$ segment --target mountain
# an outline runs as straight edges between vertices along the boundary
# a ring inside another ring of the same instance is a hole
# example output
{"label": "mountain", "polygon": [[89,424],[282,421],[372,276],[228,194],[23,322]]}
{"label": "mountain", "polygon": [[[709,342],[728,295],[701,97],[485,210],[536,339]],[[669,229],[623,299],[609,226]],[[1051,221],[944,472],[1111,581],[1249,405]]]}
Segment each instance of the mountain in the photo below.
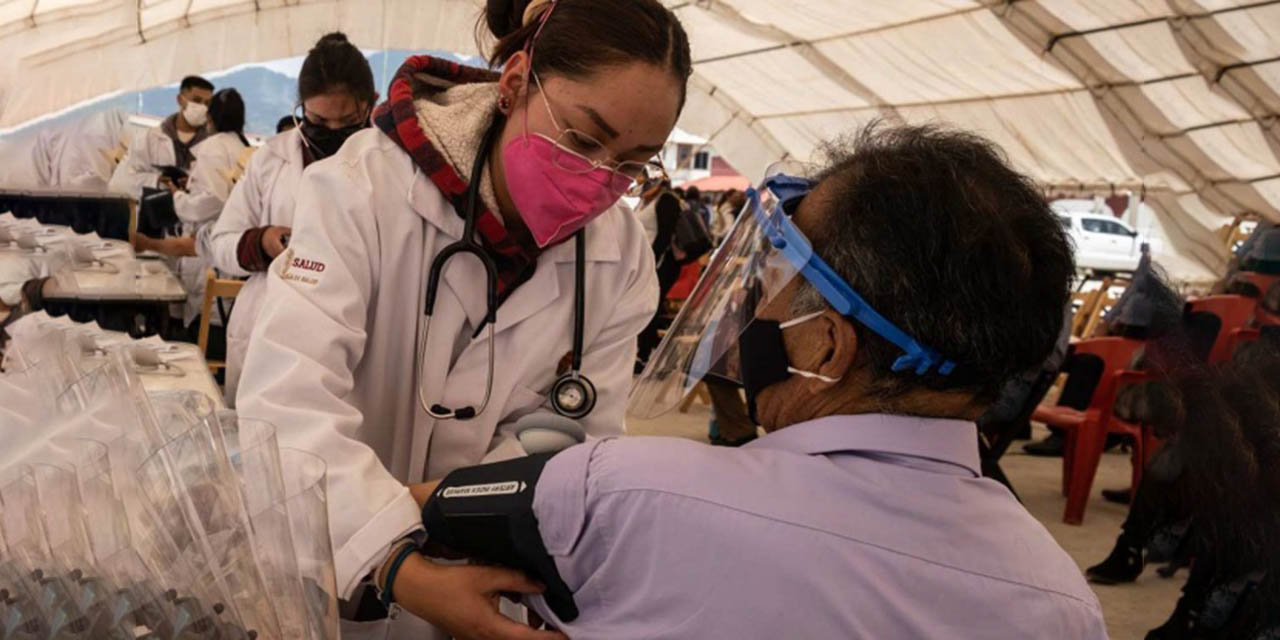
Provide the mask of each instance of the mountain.
{"label": "mountain", "polygon": [[[205,73],[216,88],[234,87],[239,91],[246,104],[246,132],[263,136],[273,135],[277,121],[292,112],[296,102],[297,77],[256,65],[247,65],[225,73]],[[40,129],[77,120],[88,114],[111,109],[160,117],[167,116],[177,110],[176,97],[179,84],[168,85],[101,99],[65,113],[24,126],[0,137],[14,140],[28,137]],[[409,55],[424,53],[475,66],[486,65],[481,58],[440,51],[387,50],[374,52],[367,56],[374,75],[375,87],[384,98],[391,77]]]}
{"label": "mountain", "polygon": [[[266,136],[274,134],[277,120],[291,112],[296,101],[296,79],[280,73],[258,67],[245,67],[223,75],[209,77],[217,89],[232,87],[239,92],[246,105],[246,132]],[[176,98],[179,88],[175,85],[150,89],[134,94],[134,110],[144,114],[159,116],[166,116],[177,110]]]}
{"label": "mountain", "polygon": [[392,75],[396,72],[406,59],[412,55],[424,54],[447,59],[466,65],[482,67],[488,66],[485,60],[477,56],[465,56],[452,52],[436,51],[386,50],[372,53],[368,58],[375,80],[375,85],[384,98]]}

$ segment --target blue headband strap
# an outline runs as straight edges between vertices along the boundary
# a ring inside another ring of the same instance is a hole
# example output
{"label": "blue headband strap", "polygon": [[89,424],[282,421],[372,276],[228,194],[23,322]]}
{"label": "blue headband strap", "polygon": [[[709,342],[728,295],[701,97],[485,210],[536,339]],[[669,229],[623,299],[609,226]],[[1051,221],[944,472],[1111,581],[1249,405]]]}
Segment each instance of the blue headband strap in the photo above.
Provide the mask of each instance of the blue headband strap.
{"label": "blue headband strap", "polygon": [[765,212],[760,205],[759,192],[750,188],[747,194],[758,222],[768,235],[771,245],[788,259],[833,308],[846,317],[851,317],[905,352],[892,364],[892,371],[914,370],[917,375],[923,375],[936,366],[939,374],[948,375],[955,369],[955,362],[944,358],[936,351],[920,343],[886,319],[874,309],[824,261],[815,253],[807,239],[793,224],[782,208],[785,204],[808,193],[813,185],[806,179],[783,175],[777,175],[765,181],[764,188],[778,196],[779,203],[773,212]]}

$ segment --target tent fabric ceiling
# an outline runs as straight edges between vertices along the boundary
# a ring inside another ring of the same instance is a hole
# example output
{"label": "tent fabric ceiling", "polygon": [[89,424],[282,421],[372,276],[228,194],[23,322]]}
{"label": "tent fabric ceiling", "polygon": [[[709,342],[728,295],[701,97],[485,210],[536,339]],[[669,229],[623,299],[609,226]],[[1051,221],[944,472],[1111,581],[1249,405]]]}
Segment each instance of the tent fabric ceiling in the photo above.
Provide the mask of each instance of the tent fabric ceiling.
{"label": "tent fabric ceiling", "polygon": [[[1157,224],[1199,268],[1209,271],[1222,267],[1212,232],[1232,216],[1247,212],[1280,218],[1280,0],[666,0],[690,32],[696,70],[680,127],[705,138],[748,177],[780,158],[813,159],[824,142],[877,118],[917,123],[943,121],[980,132],[1000,144],[1017,166],[1055,193],[1121,188],[1146,192],[1161,214]],[[322,32],[342,28],[360,47],[475,51],[474,27],[480,0],[0,0],[0,130],[104,94],[173,82],[192,69],[213,69],[303,54]]]}

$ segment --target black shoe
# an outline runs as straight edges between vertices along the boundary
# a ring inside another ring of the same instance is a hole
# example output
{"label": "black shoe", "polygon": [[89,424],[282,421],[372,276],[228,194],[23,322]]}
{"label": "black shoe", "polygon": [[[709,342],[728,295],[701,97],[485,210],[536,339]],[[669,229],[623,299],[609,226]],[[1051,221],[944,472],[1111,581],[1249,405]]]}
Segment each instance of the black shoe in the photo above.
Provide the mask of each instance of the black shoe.
{"label": "black shoe", "polygon": [[1099,584],[1110,585],[1133,582],[1141,575],[1144,565],[1141,548],[1128,542],[1122,534],[1111,554],[1101,563],[1086,570],[1086,575],[1090,581]]}
{"label": "black shoe", "polygon": [[1032,428],[1029,420],[1025,420],[1015,433],[1014,439],[1019,440],[1030,440],[1032,437]]}
{"label": "black shoe", "polygon": [[1045,457],[1059,457],[1063,456],[1065,445],[1065,438],[1060,432],[1051,432],[1049,436],[1039,441],[1025,444],[1022,449],[1029,455]]}
{"label": "black shoe", "polygon": [[1107,434],[1104,446],[1104,451],[1109,452],[1118,447],[1125,453],[1130,452],[1133,442],[1133,438],[1126,434],[1111,433]]}
{"label": "black shoe", "polygon": [[1131,501],[1132,490],[1127,488],[1125,489],[1102,489],[1101,494],[1105,501],[1123,505],[1129,505]]}
{"label": "black shoe", "polygon": [[1159,627],[1151,630],[1145,635],[1145,640],[1190,640],[1203,637],[1197,628],[1198,613],[1187,604],[1188,597],[1183,593],[1169,619]]}

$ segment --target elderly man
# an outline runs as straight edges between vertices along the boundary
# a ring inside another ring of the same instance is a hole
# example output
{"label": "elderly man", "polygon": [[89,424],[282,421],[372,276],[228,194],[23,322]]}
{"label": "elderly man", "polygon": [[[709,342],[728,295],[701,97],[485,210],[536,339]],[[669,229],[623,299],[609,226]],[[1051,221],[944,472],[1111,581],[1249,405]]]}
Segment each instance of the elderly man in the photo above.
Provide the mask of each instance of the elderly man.
{"label": "elderly man", "polygon": [[[528,600],[534,610],[572,638],[1106,638],[1101,610],[1075,564],[1003,486],[980,476],[974,420],[989,407],[1008,378],[1044,361],[1058,336],[1073,268],[1068,241],[1032,182],[1011,170],[993,145],[972,135],[929,127],[869,128],[813,179],[775,175],[750,196],[749,211],[726,242],[634,391],[632,411],[657,412],[706,373],[742,382],[752,416],[770,433],[739,449],[725,450],[674,438],[620,438],[588,442],[560,452],[456,471],[437,487],[419,486],[428,540],[459,552],[523,569],[547,588]],[[378,574],[398,602],[432,597],[432,586],[396,580],[395,562]],[[426,562],[407,545],[401,562]]]}

